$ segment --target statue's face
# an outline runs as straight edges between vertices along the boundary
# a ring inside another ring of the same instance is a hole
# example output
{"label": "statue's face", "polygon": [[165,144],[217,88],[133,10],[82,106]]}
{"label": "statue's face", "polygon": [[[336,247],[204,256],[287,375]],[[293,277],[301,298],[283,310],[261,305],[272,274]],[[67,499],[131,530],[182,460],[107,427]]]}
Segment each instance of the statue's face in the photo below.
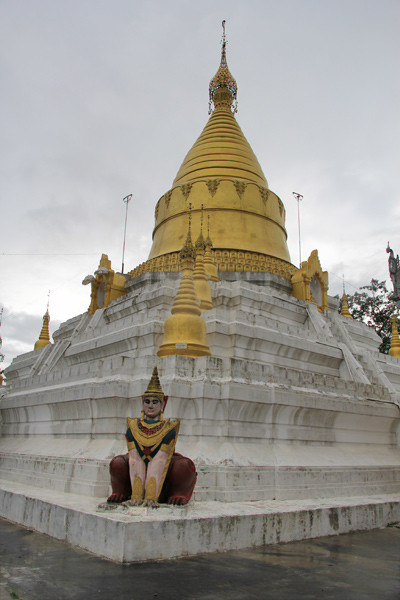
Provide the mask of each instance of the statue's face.
{"label": "statue's face", "polygon": [[143,401],[143,410],[146,417],[156,420],[159,418],[161,412],[162,406],[160,399],[154,396],[155,397],[145,397]]}

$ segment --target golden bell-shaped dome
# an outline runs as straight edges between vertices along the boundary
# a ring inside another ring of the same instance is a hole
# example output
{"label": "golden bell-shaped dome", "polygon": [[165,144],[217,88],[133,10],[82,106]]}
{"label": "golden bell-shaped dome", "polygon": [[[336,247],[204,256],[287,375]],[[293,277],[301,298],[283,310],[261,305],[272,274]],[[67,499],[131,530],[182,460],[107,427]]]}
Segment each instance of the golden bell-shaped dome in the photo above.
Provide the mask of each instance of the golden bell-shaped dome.
{"label": "golden bell-shaped dome", "polygon": [[133,271],[132,277],[148,270],[170,270],[178,257],[185,240],[187,205],[191,201],[193,219],[192,223],[194,239],[199,235],[202,205],[205,216],[212,215],[213,259],[219,271],[229,270],[244,271],[267,271],[277,273],[289,279],[296,269],[290,262],[285,225],[285,209],[279,197],[271,191],[261,167],[235,117],[236,107],[237,85],[227,66],[225,37],[224,35],[220,67],[210,83],[210,106],[213,111],[201,134],[187,154],[173,182],[173,187],[160,198],[155,209],[155,226],[153,232],[153,242],[148,261]]}

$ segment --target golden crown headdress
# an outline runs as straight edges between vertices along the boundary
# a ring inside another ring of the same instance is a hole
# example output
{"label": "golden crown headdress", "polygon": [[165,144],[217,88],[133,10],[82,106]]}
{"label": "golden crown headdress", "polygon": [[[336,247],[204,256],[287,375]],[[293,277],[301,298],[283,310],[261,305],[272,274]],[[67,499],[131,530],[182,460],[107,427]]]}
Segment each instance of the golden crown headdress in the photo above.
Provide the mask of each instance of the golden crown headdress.
{"label": "golden crown headdress", "polygon": [[161,387],[158,372],[157,366],[155,364],[152,375],[146,390],[143,395],[143,398],[148,397],[158,397],[162,402],[165,396]]}

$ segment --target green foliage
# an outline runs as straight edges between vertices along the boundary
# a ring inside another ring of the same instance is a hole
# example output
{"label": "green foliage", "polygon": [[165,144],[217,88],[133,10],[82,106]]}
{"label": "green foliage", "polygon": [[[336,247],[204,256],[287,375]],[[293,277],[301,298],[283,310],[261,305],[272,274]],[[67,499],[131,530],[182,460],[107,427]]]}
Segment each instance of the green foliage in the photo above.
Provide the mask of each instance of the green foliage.
{"label": "green foliage", "polygon": [[362,292],[356,292],[352,295],[347,296],[349,310],[353,318],[361,321],[374,328],[382,340],[379,350],[383,353],[387,354],[390,348],[391,342],[391,317],[393,310],[392,292],[388,292],[385,281],[379,283],[377,279],[372,279],[369,285],[361,287]]}

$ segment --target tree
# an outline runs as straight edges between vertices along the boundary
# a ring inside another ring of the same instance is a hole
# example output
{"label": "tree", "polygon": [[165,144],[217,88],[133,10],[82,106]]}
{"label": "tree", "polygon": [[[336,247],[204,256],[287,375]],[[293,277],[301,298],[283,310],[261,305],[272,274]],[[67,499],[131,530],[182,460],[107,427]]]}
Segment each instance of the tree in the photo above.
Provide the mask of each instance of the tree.
{"label": "tree", "polygon": [[370,284],[360,288],[362,292],[356,292],[352,295],[347,296],[348,307],[353,318],[361,321],[374,328],[382,340],[379,348],[380,352],[387,354],[390,348],[392,331],[391,316],[393,312],[393,293],[388,291],[386,285],[385,281],[379,282],[375,279],[371,279]]}

